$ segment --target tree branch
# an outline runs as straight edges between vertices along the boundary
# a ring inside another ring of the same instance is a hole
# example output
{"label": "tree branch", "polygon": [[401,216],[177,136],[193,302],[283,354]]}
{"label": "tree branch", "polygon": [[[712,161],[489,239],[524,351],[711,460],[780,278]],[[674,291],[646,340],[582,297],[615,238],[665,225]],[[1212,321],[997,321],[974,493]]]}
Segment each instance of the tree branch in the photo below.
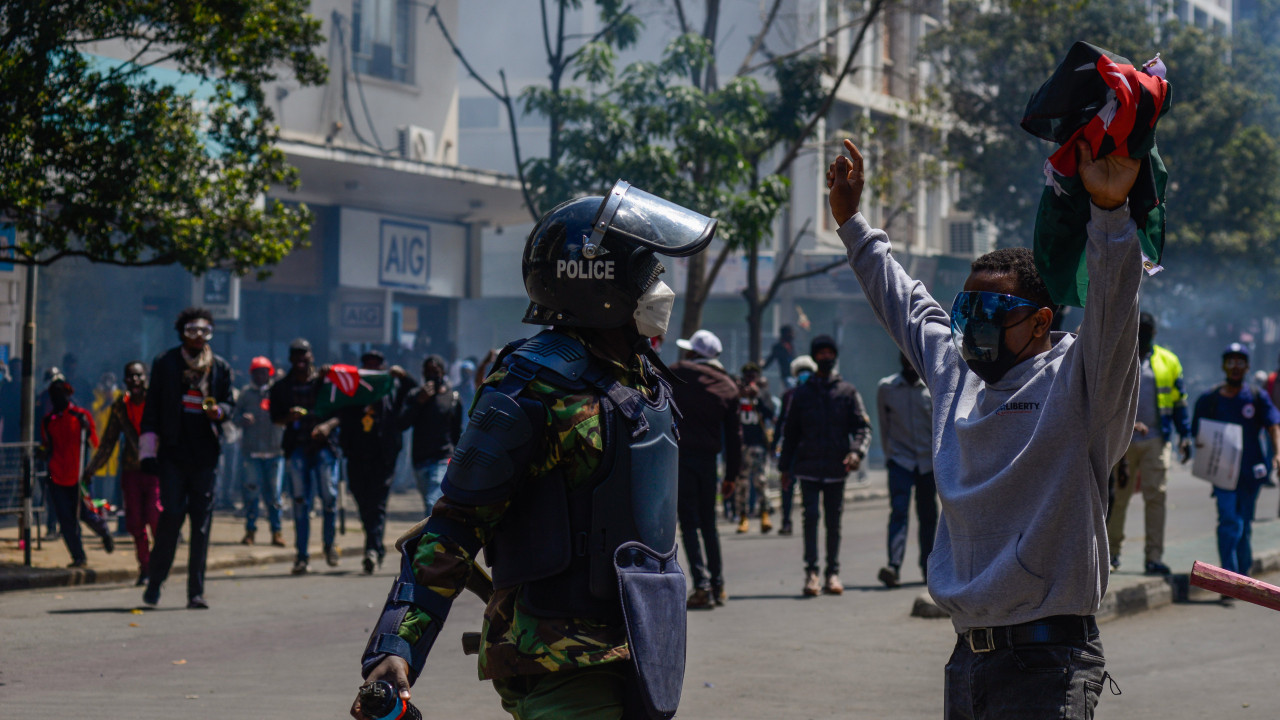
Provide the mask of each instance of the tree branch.
{"label": "tree branch", "polygon": [[518,130],[514,104],[510,97],[507,82],[504,71],[500,70],[499,74],[503,85],[503,102],[507,111],[517,174],[521,187],[522,195],[535,223],[540,219],[541,214],[531,195],[527,181],[525,177],[519,141]]}
{"label": "tree branch", "polygon": [[802,226],[795,235],[784,251],[783,256],[779,262],[775,263],[775,274],[761,302],[761,306],[766,306],[772,302],[783,283],[781,279],[802,238],[806,234],[813,218],[806,218]]}
{"label": "tree branch", "polygon": [[547,11],[546,0],[540,0],[541,12],[541,22],[542,26],[545,51],[548,58],[553,58],[553,53],[550,38]]}
{"label": "tree branch", "polygon": [[746,74],[748,65],[752,57],[760,50],[780,8],[782,0],[774,0],[759,33],[753,39],[753,43],[744,57],[737,72],[737,76],[742,76]]}
{"label": "tree branch", "polygon": [[681,34],[688,34],[690,31],[682,0],[673,0],[681,30]]}
{"label": "tree branch", "polygon": [[596,33],[585,43],[567,57],[564,61],[565,66],[572,64],[575,59],[582,53],[587,45],[598,41],[619,24],[630,12],[634,5],[629,4],[607,25],[602,29]]}
{"label": "tree branch", "polygon": [[513,99],[510,94],[504,71],[498,71],[504,88],[500,91],[480,76],[464,55],[448,31],[438,10],[438,3],[431,5],[428,11],[428,21],[434,19],[448,45],[470,76],[495,98],[504,105],[508,117],[518,180],[521,186],[522,195],[535,223],[540,217],[537,206],[533,201],[524,173],[519,143],[518,128]]}
{"label": "tree branch", "polygon": [[807,124],[804,130],[774,170],[774,174],[783,174],[795,159],[804,142],[811,134],[819,121],[827,115],[844,80],[847,76],[869,28],[884,7],[886,0],[872,0],[872,4],[866,16],[841,70],[836,77],[831,90],[820,107]]}
{"label": "tree branch", "polygon": [[739,75],[750,74],[760,69],[797,56],[805,54],[825,41],[829,40],[843,31],[863,21],[863,17],[845,23],[837,27],[815,40],[795,50],[778,56],[774,56],[767,60],[745,69],[739,71]]}
{"label": "tree branch", "polygon": [[846,259],[839,259],[826,264],[820,267],[794,274],[784,276],[776,280],[780,284],[791,282],[826,273],[848,262]]}
{"label": "tree branch", "polygon": [[715,261],[704,277],[704,281],[699,293],[696,304],[700,307],[707,301],[712,286],[728,256],[731,252],[731,248],[729,243],[725,243],[718,254]]}

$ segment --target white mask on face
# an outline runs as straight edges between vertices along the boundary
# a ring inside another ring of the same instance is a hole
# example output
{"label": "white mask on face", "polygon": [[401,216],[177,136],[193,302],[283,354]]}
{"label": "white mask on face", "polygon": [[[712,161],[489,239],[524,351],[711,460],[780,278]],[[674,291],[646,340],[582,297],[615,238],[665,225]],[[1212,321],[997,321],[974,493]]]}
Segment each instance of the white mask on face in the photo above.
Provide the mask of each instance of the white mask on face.
{"label": "white mask on face", "polygon": [[663,282],[659,280],[653,283],[649,288],[637,301],[637,306],[633,316],[639,333],[646,337],[655,337],[666,333],[675,300],[675,292]]}

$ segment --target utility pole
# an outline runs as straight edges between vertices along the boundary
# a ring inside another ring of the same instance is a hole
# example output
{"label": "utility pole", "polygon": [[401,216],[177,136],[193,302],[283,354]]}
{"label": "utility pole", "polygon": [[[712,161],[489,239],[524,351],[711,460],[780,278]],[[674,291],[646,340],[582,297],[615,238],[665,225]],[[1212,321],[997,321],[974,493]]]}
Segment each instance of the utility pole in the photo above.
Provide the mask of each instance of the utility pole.
{"label": "utility pole", "polygon": [[35,312],[37,267],[33,260],[27,266],[23,334],[21,404],[21,438],[23,445],[22,525],[20,530],[24,553],[24,565],[31,566],[33,511],[32,501],[35,472],[34,458],[35,440],[35,386],[34,382],[36,325]]}

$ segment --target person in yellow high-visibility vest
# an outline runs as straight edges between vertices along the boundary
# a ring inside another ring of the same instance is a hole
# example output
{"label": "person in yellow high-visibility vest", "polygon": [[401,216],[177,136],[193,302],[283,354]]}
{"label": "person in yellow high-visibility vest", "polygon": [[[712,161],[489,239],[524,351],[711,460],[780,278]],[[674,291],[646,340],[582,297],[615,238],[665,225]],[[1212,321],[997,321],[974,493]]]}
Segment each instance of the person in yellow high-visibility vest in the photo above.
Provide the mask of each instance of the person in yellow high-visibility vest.
{"label": "person in yellow high-visibility vest", "polygon": [[1141,484],[1144,506],[1145,534],[1144,552],[1145,558],[1144,573],[1150,575],[1169,575],[1170,569],[1163,561],[1166,506],[1167,474],[1172,462],[1172,440],[1175,430],[1179,438],[1180,463],[1190,458],[1191,432],[1181,363],[1175,354],[1153,342],[1156,331],[1156,320],[1150,313],[1142,312],[1139,323],[1139,354],[1141,359],[1138,406],[1132,441],[1125,455],[1129,471],[1127,480],[1117,484],[1107,524],[1112,568],[1119,568],[1126,513],[1136,485]]}

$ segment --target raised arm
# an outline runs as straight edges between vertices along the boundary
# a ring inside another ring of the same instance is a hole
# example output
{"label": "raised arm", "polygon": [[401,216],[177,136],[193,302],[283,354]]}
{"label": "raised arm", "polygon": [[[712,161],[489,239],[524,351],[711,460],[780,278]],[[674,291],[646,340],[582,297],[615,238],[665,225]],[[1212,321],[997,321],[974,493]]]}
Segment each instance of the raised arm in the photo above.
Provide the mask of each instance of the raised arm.
{"label": "raised arm", "polygon": [[864,184],[863,158],[855,145],[846,138],[844,145],[850,156],[841,155],[832,162],[826,175],[832,215],[840,225],[838,233],[847,250],[849,262],[874,313],[898,346],[916,367],[927,373],[924,377],[926,383],[937,393],[935,372],[938,368],[959,370],[960,362],[951,345],[949,313],[927,291],[922,283],[911,278],[890,254],[889,238],[882,230],[873,229],[858,211]]}

